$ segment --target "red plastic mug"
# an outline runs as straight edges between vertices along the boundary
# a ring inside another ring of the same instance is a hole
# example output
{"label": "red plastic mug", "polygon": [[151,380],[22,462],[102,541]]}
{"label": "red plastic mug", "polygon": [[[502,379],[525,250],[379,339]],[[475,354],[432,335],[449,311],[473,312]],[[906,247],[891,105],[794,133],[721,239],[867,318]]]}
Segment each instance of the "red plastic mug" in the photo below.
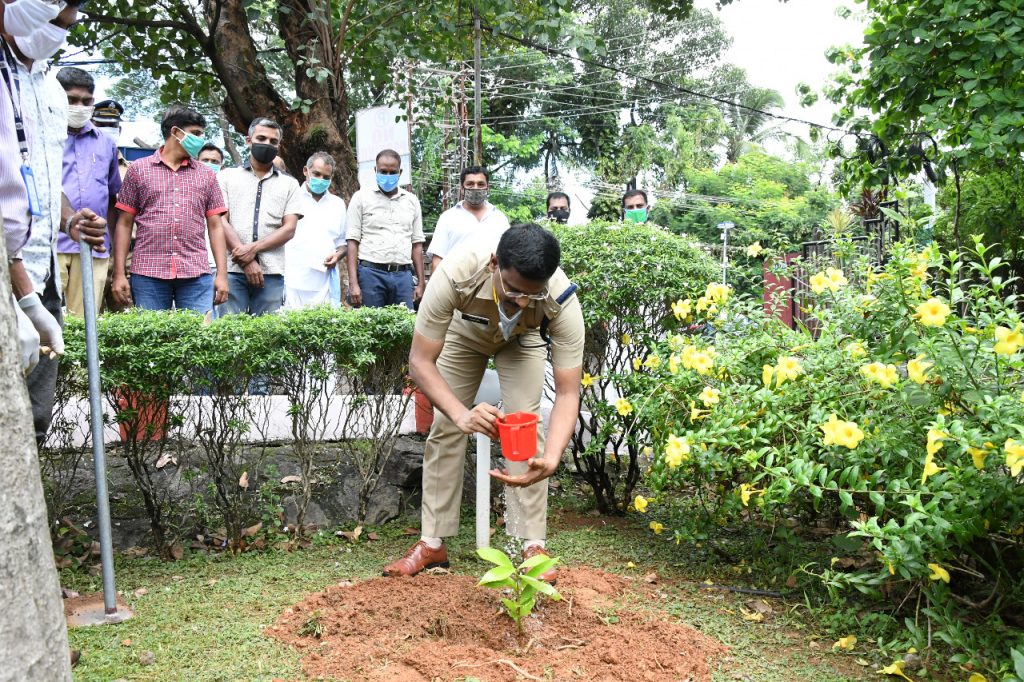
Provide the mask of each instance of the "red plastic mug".
{"label": "red plastic mug", "polygon": [[539,417],[535,414],[524,412],[517,412],[511,414],[507,414],[504,419],[499,419],[497,423],[502,453],[505,458],[512,461],[524,461],[533,457],[537,451],[537,428]]}

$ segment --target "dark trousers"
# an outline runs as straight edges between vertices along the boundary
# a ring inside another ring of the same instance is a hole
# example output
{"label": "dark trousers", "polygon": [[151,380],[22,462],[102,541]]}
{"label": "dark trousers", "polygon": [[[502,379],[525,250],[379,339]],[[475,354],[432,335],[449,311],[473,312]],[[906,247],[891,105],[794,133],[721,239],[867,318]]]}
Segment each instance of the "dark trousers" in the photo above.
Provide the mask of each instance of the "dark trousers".
{"label": "dark trousers", "polygon": [[409,309],[413,309],[413,276],[410,270],[391,272],[365,266],[360,264],[357,270],[358,281],[361,291],[363,305],[369,307],[381,307],[398,304],[405,304]]}
{"label": "dark trousers", "polygon": [[[59,359],[51,360],[41,354],[39,363],[26,378],[32,411],[37,444],[42,447],[52,420],[59,363]],[[63,327],[63,322],[61,297],[54,282],[55,262],[46,280],[41,300],[43,305]]]}

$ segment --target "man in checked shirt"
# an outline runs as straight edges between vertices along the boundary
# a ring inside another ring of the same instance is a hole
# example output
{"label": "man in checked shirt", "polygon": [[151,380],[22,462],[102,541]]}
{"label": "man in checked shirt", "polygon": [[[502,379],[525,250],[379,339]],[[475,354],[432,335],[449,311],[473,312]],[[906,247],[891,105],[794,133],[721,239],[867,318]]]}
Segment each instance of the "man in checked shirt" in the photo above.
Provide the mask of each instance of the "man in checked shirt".
{"label": "man in checked shirt", "polygon": [[[135,304],[147,310],[189,309],[204,314],[228,299],[228,288],[224,233],[220,216],[227,211],[214,171],[196,160],[204,144],[205,119],[194,110],[175,105],[167,111],[161,123],[165,144],[152,155],[133,162],[125,175],[116,206],[121,210],[115,234],[112,292],[116,300],[123,305]],[[136,227],[136,239],[133,252],[130,284],[126,276],[125,265],[134,223]],[[216,278],[210,273],[205,236],[207,231],[217,268]]]}

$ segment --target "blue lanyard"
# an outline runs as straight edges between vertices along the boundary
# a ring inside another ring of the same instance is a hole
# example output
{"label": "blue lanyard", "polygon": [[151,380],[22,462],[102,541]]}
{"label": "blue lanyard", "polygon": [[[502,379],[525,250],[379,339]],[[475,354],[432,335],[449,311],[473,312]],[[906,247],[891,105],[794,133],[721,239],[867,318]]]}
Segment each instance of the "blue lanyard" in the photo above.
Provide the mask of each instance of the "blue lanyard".
{"label": "blue lanyard", "polygon": [[23,119],[20,112],[20,104],[21,96],[20,79],[18,75],[16,60],[7,42],[0,40],[3,44],[3,58],[0,62],[0,67],[11,101],[17,138],[23,161],[27,164],[29,157],[29,149]]}

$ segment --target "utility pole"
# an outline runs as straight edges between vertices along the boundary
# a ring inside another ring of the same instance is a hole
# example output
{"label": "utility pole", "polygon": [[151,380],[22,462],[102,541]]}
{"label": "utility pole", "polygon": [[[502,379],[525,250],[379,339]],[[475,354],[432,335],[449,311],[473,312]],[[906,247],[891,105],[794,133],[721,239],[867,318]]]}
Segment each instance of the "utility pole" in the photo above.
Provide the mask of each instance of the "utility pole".
{"label": "utility pole", "polygon": [[475,3],[473,8],[474,26],[474,70],[475,74],[474,89],[474,165],[482,165],[481,83],[481,28],[479,6]]}

